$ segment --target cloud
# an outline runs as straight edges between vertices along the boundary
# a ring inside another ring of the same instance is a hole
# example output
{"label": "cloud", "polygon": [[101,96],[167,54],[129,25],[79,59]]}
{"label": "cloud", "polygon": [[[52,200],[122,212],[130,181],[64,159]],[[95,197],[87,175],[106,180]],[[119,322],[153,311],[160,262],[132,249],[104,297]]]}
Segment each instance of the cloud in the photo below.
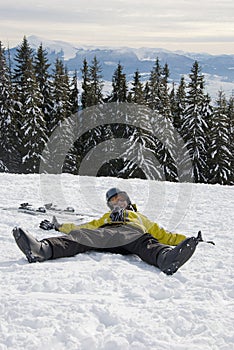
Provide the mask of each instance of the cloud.
{"label": "cloud", "polygon": [[32,3],[32,0],[10,0],[6,1],[0,0],[0,31],[1,35],[9,37],[35,34],[44,35],[51,39],[68,40],[72,42],[83,42],[100,44],[105,42],[127,42],[136,46],[140,46],[146,42],[153,47],[155,41],[165,41],[171,42],[175,39],[179,42],[190,40],[194,42],[207,40],[212,42],[219,41],[225,41],[230,42],[234,35],[233,23],[234,19],[234,4],[232,0],[208,0],[201,2],[194,0],[105,0],[100,1],[94,0],[36,0]]}

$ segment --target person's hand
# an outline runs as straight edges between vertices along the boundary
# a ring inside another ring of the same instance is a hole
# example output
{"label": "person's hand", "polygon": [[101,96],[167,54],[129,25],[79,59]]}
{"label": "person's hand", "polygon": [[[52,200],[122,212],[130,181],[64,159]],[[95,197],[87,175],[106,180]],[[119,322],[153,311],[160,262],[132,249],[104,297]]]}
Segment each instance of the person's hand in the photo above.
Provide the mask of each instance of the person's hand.
{"label": "person's hand", "polygon": [[46,219],[42,221],[39,226],[40,228],[46,230],[50,230],[55,228],[54,224],[48,220],[47,221]]}
{"label": "person's hand", "polygon": [[124,209],[122,209],[119,207],[115,207],[112,211],[110,215],[110,217],[113,223],[114,222],[124,222]]}
{"label": "person's hand", "polygon": [[53,229],[58,230],[60,226],[60,224],[58,222],[56,217],[54,215],[53,218],[51,222],[50,221],[46,219],[41,222],[39,226],[42,229],[47,230],[51,230]]}

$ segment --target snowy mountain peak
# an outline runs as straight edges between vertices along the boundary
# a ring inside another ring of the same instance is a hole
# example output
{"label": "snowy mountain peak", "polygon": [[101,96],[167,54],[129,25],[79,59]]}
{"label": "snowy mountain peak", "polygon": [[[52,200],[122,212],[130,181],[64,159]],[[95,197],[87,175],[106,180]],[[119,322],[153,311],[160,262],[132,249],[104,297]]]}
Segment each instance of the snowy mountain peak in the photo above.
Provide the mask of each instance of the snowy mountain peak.
{"label": "snowy mountain peak", "polygon": [[48,40],[44,38],[32,35],[27,38],[30,46],[36,50],[42,42],[44,48],[48,53],[48,59],[52,64],[57,55],[64,60],[69,71],[81,71],[84,58],[90,63],[93,59],[96,56],[102,68],[102,75],[104,80],[111,82],[114,71],[119,62],[123,65],[127,80],[131,80],[136,69],[138,69],[144,80],[148,78],[157,57],[162,66],[167,63],[170,70],[170,80],[178,83],[182,76],[188,76],[195,60],[199,61],[203,73],[206,77],[206,88],[211,97],[215,98],[218,90],[222,89],[228,97],[233,94],[234,86],[234,55],[212,55],[205,53],[199,53],[179,51],[171,51],[161,48],[150,48],[144,47],[140,48],[118,47],[100,47],[81,45],[74,45],[67,42],[55,40]]}
{"label": "snowy mountain peak", "polygon": [[42,42],[43,47],[50,53],[54,51],[55,52],[63,52],[65,61],[66,60],[75,57],[76,53],[78,49],[74,46],[73,45],[63,41],[50,40],[39,37],[34,35],[30,35],[27,39],[31,47],[37,49]]}

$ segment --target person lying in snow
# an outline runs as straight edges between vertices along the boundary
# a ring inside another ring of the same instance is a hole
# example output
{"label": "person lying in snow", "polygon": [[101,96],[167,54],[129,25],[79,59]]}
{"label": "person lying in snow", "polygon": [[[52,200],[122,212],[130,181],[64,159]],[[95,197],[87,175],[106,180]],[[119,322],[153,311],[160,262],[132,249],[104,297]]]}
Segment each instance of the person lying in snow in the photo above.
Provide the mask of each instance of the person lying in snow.
{"label": "person lying in snow", "polygon": [[[45,220],[40,223],[40,227],[45,230],[54,229],[67,235],[47,238],[39,241],[19,227],[13,228],[13,235],[18,246],[28,259],[29,263],[36,262],[42,262],[46,260],[73,256],[77,254],[93,250],[103,252],[109,252],[119,254],[135,254],[147,263],[155,266],[168,275],[174,274],[193,254],[199,241],[202,241],[201,236],[188,238],[181,234],[167,232],[156,223],[151,221],[145,216],[138,212],[136,206],[132,204],[127,193],[117,188],[112,188],[106,192],[107,205],[111,209],[98,220],[93,220],[85,224],[77,225],[70,223],[65,223],[60,225],[54,217],[52,222]],[[170,246],[176,246],[174,249]]]}

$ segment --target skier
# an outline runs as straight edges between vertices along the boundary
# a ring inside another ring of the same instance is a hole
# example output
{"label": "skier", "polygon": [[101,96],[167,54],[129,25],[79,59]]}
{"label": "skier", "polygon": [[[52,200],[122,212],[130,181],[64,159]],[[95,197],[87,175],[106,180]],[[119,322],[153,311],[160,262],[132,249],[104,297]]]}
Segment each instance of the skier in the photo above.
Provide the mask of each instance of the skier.
{"label": "skier", "polygon": [[98,220],[93,220],[85,224],[77,225],[70,223],[59,224],[54,216],[52,222],[44,219],[40,224],[41,228],[47,230],[54,229],[67,235],[47,238],[39,241],[30,234],[19,227],[13,228],[13,235],[18,246],[28,259],[29,263],[36,262],[42,262],[46,260],[73,256],[79,253],[83,253],[91,250],[121,254],[134,254],[140,257],[144,261],[157,267],[167,275],[172,275],[191,257],[195,250],[198,243],[202,240],[200,236],[187,238],[183,234],[171,233],[159,227],[157,223],[151,221],[145,216],[138,212],[136,205],[132,204],[130,199],[127,193],[117,188],[112,188],[106,192],[107,205],[111,209]]}

